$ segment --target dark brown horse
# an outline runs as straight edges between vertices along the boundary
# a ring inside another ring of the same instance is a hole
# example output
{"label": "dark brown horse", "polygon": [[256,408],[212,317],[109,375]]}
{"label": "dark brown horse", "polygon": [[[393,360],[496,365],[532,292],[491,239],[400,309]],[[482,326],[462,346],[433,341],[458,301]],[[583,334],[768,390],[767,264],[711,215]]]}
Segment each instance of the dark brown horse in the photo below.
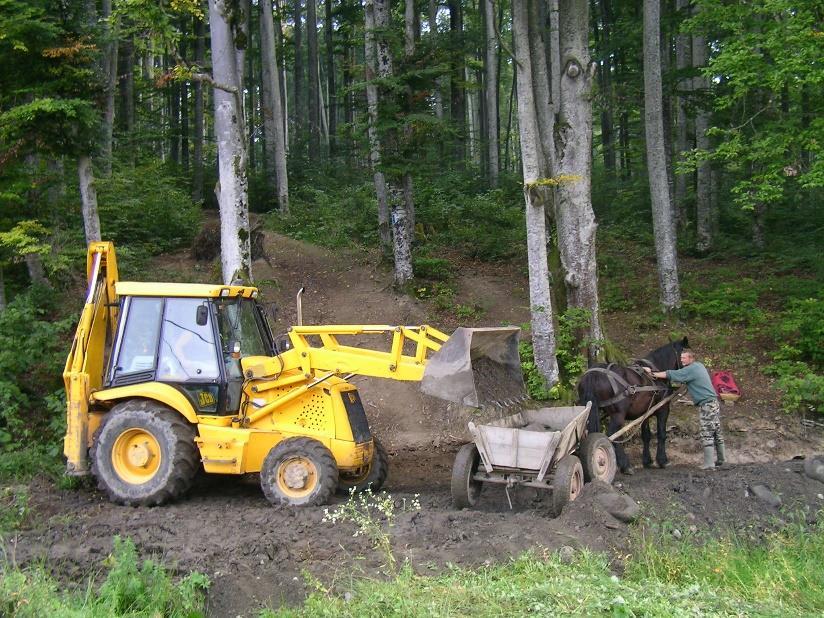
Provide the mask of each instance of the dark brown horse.
{"label": "dark brown horse", "polygon": [[[685,336],[681,341],[671,342],[649,353],[629,366],[599,363],[591,366],[579,381],[577,386],[580,406],[592,402],[588,425],[590,433],[600,431],[601,411],[609,415],[608,434],[611,435],[620,429],[627,421],[637,419],[658,402],[672,392],[670,387],[662,381],[653,379],[644,372],[644,365],[655,371],[681,368],[680,355],[682,350],[689,346]],[[666,452],[666,428],[669,409],[668,403],[654,413],[657,427],[657,448],[655,461],[661,469],[668,464]],[[648,419],[642,423],[643,463],[645,467],[653,466],[650,451],[651,432]],[[629,460],[621,443],[617,441],[614,445],[618,467],[624,474],[632,474]]]}

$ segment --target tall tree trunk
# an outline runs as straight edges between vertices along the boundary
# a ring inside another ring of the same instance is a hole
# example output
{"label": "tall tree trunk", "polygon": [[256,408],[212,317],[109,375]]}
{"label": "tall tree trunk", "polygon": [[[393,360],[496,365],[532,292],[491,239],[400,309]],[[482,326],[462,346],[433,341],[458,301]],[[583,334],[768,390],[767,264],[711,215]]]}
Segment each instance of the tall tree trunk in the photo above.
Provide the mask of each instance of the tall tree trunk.
{"label": "tall tree trunk", "polygon": [[77,161],[79,186],[86,243],[87,245],[91,242],[101,240],[100,223],[98,213],[97,197],[91,157],[87,155],[81,155]]}
{"label": "tall tree trunk", "polygon": [[120,91],[120,111],[121,125],[125,135],[126,154],[131,165],[134,165],[136,150],[134,142],[133,144],[135,125],[135,98],[134,79],[135,57],[134,40],[130,37],[123,41],[120,55],[122,66],[119,83]]}
{"label": "tall tree trunk", "polygon": [[494,0],[482,0],[484,4],[485,20],[486,62],[485,85],[485,95],[487,164],[487,177],[491,187],[497,187],[500,168],[499,157],[498,101],[498,46],[495,24],[495,10]]}
{"label": "tall tree trunk", "polygon": [[549,177],[554,173],[555,165],[553,143],[554,122],[552,110],[549,69],[547,62],[543,33],[544,29],[541,25],[538,7],[538,0],[532,0],[528,3],[529,9],[529,36],[533,94],[538,123],[541,152],[540,173],[542,177]]}
{"label": "tall tree trunk", "polygon": [[304,85],[303,52],[302,34],[303,30],[302,23],[302,0],[294,0],[293,5],[294,35],[294,91],[295,129],[293,132],[293,138],[297,144],[303,139],[303,131],[306,125],[306,107]]}
{"label": "tall tree trunk", "polygon": [[461,0],[448,0],[448,4],[450,16],[450,28],[452,49],[450,95],[450,116],[457,135],[454,148],[454,156],[457,166],[462,169],[465,160],[466,140],[466,103],[465,88],[463,83],[465,79],[463,45],[463,17]]}
{"label": "tall tree trunk", "polygon": [[560,37],[559,0],[549,0],[549,45],[550,63],[549,67],[550,81],[550,96],[555,114],[560,100],[561,64]]}
{"label": "tall tree trunk", "polygon": [[[194,116],[193,155],[192,197],[193,201],[199,204],[203,202],[203,188],[204,178],[203,155],[204,129],[204,96],[203,85],[201,81],[194,81]],[[202,68],[205,63],[205,48],[204,21],[194,16],[195,46],[195,64]]]}
{"label": "tall tree trunk", "polygon": [[258,127],[258,110],[257,103],[258,93],[255,79],[259,77],[255,69],[255,61],[259,56],[254,49],[255,34],[252,29],[252,2],[248,0],[245,7],[246,12],[244,26],[244,32],[246,36],[245,61],[246,59],[245,79],[243,85],[243,89],[247,95],[246,104],[248,165],[253,174],[257,167],[256,131]]}
{"label": "tall tree trunk", "polygon": [[213,95],[214,101],[214,130],[218,148],[219,182],[216,193],[220,209],[221,231],[221,260],[223,280],[227,285],[237,277],[252,281],[248,203],[247,160],[244,125],[241,110],[242,95],[238,73],[236,49],[231,23],[231,0],[209,0],[209,12],[213,66],[213,78],[216,84]]}
{"label": "tall tree trunk", "polygon": [[378,227],[381,250],[387,255],[391,252],[392,244],[390,217],[390,211],[385,177],[381,167],[381,148],[380,137],[378,133],[378,113],[379,99],[377,86],[375,82],[377,74],[377,58],[375,38],[375,17],[374,4],[371,0],[367,0],[364,8],[365,30],[365,61],[368,122],[368,136],[370,148],[370,163],[372,170],[378,208]]}
{"label": "tall tree trunk", "polygon": [[2,266],[0,266],[0,312],[4,311],[7,307],[7,303],[5,287],[4,274]]}
{"label": "tall tree trunk", "polygon": [[[403,175],[402,184],[406,214],[407,234],[410,247],[414,238],[415,222],[415,210],[413,180],[412,175],[407,166],[406,170]],[[416,21],[415,0],[405,0],[405,29],[404,52],[407,63],[411,63],[415,52],[416,34]],[[407,86],[405,95],[406,101],[406,113],[410,115],[413,111],[413,94],[411,87]],[[406,127],[405,132],[405,138],[407,142],[412,139],[411,127]]]}
{"label": "tall tree trunk", "polygon": [[[699,163],[696,176],[696,229],[697,243],[696,247],[699,252],[706,252],[713,246],[711,203],[711,170],[709,161],[705,160]],[[709,151],[710,143],[707,133],[709,126],[709,113],[700,106],[696,111],[695,122],[695,130],[696,148],[701,151]],[[703,69],[707,62],[707,47],[705,37],[694,35],[692,43],[692,57],[693,67]],[[693,93],[704,93],[707,89],[707,79],[700,75],[693,79]]]}
{"label": "tall tree trunk", "polygon": [[601,138],[603,153],[604,166],[608,176],[614,176],[616,171],[615,141],[614,136],[613,101],[611,40],[613,18],[610,0],[603,0],[599,3],[601,8],[602,31],[601,36],[602,54],[602,64],[597,76],[601,90],[602,100],[602,107],[600,116],[601,124]]}
{"label": "tall tree trunk", "polygon": [[661,303],[667,312],[680,306],[681,302],[678,273],[674,216],[667,181],[663,115],[660,46],[660,0],[644,0],[644,112],[648,171],[652,206],[653,222],[661,297]]}
{"label": "tall tree trunk", "polygon": [[262,74],[261,105],[265,135],[266,153],[267,179],[273,192],[277,196],[280,212],[286,214],[289,210],[288,181],[283,112],[281,105],[278,64],[277,60],[271,0],[259,0]]}
{"label": "tall tree trunk", "polygon": [[115,101],[117,81],[118,53],[117,28],[112,21],[112,0],[102,0],[101,11],[104,22],[103,36],[104,40],[104,88],[105,98],[103,118],[103,132],[101,148],[101,169],[105,178],[111,175],[112,163],[113,134],[115,111]]}
{"label": "tall tree trunk", "polygon": [[[680,24],[675,44],[676,60],[676,69],[678,73],[676,104],[676,151],[679,160],[683,160],[684,155],[690,148],[688,137],[687,93],[690,89],[690,80],[683,77],[684,73],[689,69],[691,62],[691,44],[690,35],[682,31],[684,26]],[[682,229],[686,226],[687,218],[686,202],[687,198],[688,183],[691,175],[681,173],[675,175],[675,199],[678,225]],[[676,7],[681,21],[688,16],[689,0],[676,0]]]}
{"label": "tall tree trunk", "polygon": [[[444,115],[442,93],[442,85],[443,81],[440,77],[435,80],[434,89],[434,104],[436,117],[441,121]],[[438,0],[429,0],[428,9],[428,19],[430,34],[435,39],[438,34],[437,18],[438,4]]]}
{"label": "tall tree trunk", "polygon": [[590,315],[590,326],[587,335],[590,360],[594,359],[604,337],[601,326],[597,279],[596,248],[596,224],[591,202],[592,113],[591,94],[596,66],[591,61],[589,49],[589,5],[587,0],[560,0],[560,64],[562,68],[554,146],[556,154],[556,177],[560,180],[556,192],[556,213],[560,259],[563,271],[568,306],[587,310]]}
{"label": "tall tree trunk", "polygon": [[[180,83],[176,81],[172,81],[167,89],[168,94],[169,116],[169,134],[170,156],[172,162],[176,165],[180,164],[180,142],[181,138],[180,125]],[[174,61],[169,57],[166,62],[169,71]]]}
{"label": "tall tree trunk", "polygon": [[318,51],[316,5],[317,0],[307,0],[307,9],[306,24],[308,48],[308,84],[309,138],[309,157],[311,161],[318,161],[320,157],[320,103],[318,61]]}
{"label": "tall tree trunk", "polygon": [[[413,276],[411,253],[411,239],[407,205],[404,193],[404,178],[390,177],[389,186],[393,256],[394,260],[394,284],[400,286],[411,280]],[[390,80],[394,73],[394,64],[389,41],[390,15],[390,0],[367,0],[367,4],[374,3],[374,24],[377,31],[376,41],[377,75],[384,81]],[[399,154],[399,138],[397,128],[391,127],[384,132],[384,154],[397,158]],[[382,89],[385,97],[393,96],[386,89]]]}
{"label": "tall tree trunk", "polygon": [[335,155],[336,149],[337,117],[337,97],[335,79],[334,52],[333,30],[332,7],[332,0],[325,0],[325,37],[326,53],[328,101],[328,121],[329,149],[330,157]]}
{"label": "tall tree trunk", "polygon": [[533,89],[532,65],[530,55],[528,19],[528,0],[513,0],[513,33],[517,66],[518,114],[526,212],[526,219],[531,325],[534,358],[537,369],[544,378],[548,387],[553,386],[559,379],[547,256],[547,242],[545,205],[548,201],[546,187],[537,184],[540,174],[541,147],[537,115]]}

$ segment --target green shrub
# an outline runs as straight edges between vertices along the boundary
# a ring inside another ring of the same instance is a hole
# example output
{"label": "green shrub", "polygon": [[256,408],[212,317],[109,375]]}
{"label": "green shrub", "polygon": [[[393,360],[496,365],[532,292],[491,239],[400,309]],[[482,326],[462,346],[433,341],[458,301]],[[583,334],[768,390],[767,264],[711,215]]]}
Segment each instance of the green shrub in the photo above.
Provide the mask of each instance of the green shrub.
{"label": "green shrub", "polygon": [[427,279],[437,281],[446,281],[450,279],[452,275],[452,267],[449,261],[445,259],[430,257],[421,256],[413,258],[413,270],[417,278]]}
{"label": "green shrub", "polygon": [[0,445],[6,450],[14,449],[31,440],[43,443],[55,442],[62,433],[65,414],[65,407],[62,392],[62,372],[67,352],[67,338],[75,318],[55,318],[56,307],[52,292],[43,288],[35,287],[15,298],[0,314]]}
{"label": "green shrub", "polygon": [[16,529],[23,522],[27,515],[29,510],[29,497],[28,488],[23,485],[13,485],[11,486],[0,487],[0,535],[8,531]]}
{"label": "green shrub", "polygon": [[[766,373],[777,377],[777,385],[782,394],[782,404],[786,410],[791,411],[809,410],[824,413],[824,376],[813,372],[809,366],[802,362],[790,360],[783,358],[766,367]],[[782,351],[786,354],[786,346],[779,351],[778,357]]]}
{"label": "green shrub", "polygon": [[811,363],[814,368],[824,368],[824,298],[812,298],[791,300],[787,309],[780,317],[777,326],[777,337],[779,345],[785,345],[792,349],[792,353],[788,354],[785,349],[784,356]]}
{"label": "green shrub", "polygon": [[692,316],[708,319],[725,321],[738,324],[757,324],[764,321],[764,312],[757,307],[758,295],[758,289],[755,283],[750,279],[742,279],[732,283],[722,283],[716,287],[707,290],[693,289],[689,290],[683,302],[683,310]]}
{"label": "green shrub", "polygon": [[[182,181],[169,173],[160,161],[155,160],[133,168],[115,169],[111,177],[98,179],[96,183],[98,194],[100,223],[103,239],[114,241],[118,246],[127,245],[137,252],[150,255],[172,250],[189,244],[200,228],[200,208],[191,199]],[[124,255],[119,255],[123,264],[129,264]]]}
{"label": "green shrub", "polygon": [[95,616],[117,617],[134,616],[180,618],[204,617],[204,592],[210,585],[208,578],[200,573],[192,573],[175,584],[165,567],[150,559],[140,562],[133,542],[115,537],[113,553],[104,561],[109,570],[104,582],[95,595],[91,579],[83,592],[72,592],[59,585],[42,567],[20,570],[8,565],[0,566],[0,615],[16,618],[37,618],[44,615],[84,618]]}

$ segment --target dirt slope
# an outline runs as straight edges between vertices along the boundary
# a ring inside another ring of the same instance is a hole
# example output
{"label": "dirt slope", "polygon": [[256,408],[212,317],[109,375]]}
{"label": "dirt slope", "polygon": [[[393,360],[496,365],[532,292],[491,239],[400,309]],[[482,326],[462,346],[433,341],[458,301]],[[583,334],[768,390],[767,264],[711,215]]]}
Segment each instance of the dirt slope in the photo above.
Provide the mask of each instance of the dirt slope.
{"label": "dirt slope", "polygon": [[[301,572],[306,570],[337,590],[346,592],[353,578],[385,575],[385,560],[347,525],[322,523],[323,508],[299,509],[273,508],[264,500],[256,480],[214,477],[201,480],[182,501],[160,508],[133,509],[109,504],[97,490],[63,491],[42,480],[33,485],[31,515],[21,532],[6,542],[6,553],[21,565],[43,560],[69,585],[100,567],[116,535],[133,537],[143,555],[156,554],[183,573],[197,568],[214,581],[208,597],[211,616],[251,616],[259,607],[298,603],[308,592]],[[595,497],[589,490],[556,520],[549,515],[548,496],[532,489],[505,491],[498,487],[486,487],[476,510],[457,511],[452,507],[449,486],[452,462],[457,447],[468,439],[465,427],[470,413],[422,396],[414,384],[357,378],[374,433],[382,438],[390,453],[390,474],[386,487],[399,506],[420,494],[421,512],[399,514],[392,532],[395,556],[409,559],[419,573],[437,572],[449,563],[474,565],[503,560],[527,550],[585,546],[622,555],[632,529],[594,507]],[[685,533],[716,532],[730,526],[758,535],[784,512],[753,496],[753,485],[764,484],[783,499],[783,509],[805,508],[813,514],[824,505],[824,484],[801,475],[801,463],[786,459],[824,450],[821,430],[802,431],[797,420],[782,415],[775,406],[775,394],[754,374],[742,373],[741,384],[749,393],[736,406],[723,408],[730,460],[736,465],[716,472],[700,472],[693,467],[698,458],[697,423],[692,406],[676,405],[671,416],[669,455],[675,465],[665,470],[640,470],[635,476],[617,478],[617,486],[640,502],[643,516],[684,522]],[[256,277],[267,299],[279,304],[281,330],[295,321],[294,292],[305,285],[304,323],[432,324],[449,330],[458,320],[392,291],[390,271],[372,254],[337,254],[272,234],[268,240],[269,263],[261,260],[255,264]],[[456,262],[455,275],[459,291],[455,302],[482,307],[481,324],[524,323],[528,318],[525,280],[517,269]],[[609,316],[607,328],[628,349],[639,355],[665,341],[663,332],[633,331],[620,316]],[[182,254],[160,261],[146,279],[157,279],[208,278],[209,267],[197,266],[188,255]],[[629,449],[636,463],[640,460],[636,442]],[[695,343],[701,343],[702,333],[687,333]]]}

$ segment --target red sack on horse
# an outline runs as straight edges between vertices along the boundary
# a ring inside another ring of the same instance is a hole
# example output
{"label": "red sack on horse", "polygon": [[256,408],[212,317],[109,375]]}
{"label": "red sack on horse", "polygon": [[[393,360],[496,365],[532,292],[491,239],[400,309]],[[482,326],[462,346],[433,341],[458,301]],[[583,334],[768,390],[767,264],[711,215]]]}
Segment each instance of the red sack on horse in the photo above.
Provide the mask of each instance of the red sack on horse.
{"label": "red sack on horse", "polygon": [[718,371],[711,374],[712,385],[720,398],[726,401],[734,401],[740,398],[741,394],[740,390],[735,381],[730,371]]}

